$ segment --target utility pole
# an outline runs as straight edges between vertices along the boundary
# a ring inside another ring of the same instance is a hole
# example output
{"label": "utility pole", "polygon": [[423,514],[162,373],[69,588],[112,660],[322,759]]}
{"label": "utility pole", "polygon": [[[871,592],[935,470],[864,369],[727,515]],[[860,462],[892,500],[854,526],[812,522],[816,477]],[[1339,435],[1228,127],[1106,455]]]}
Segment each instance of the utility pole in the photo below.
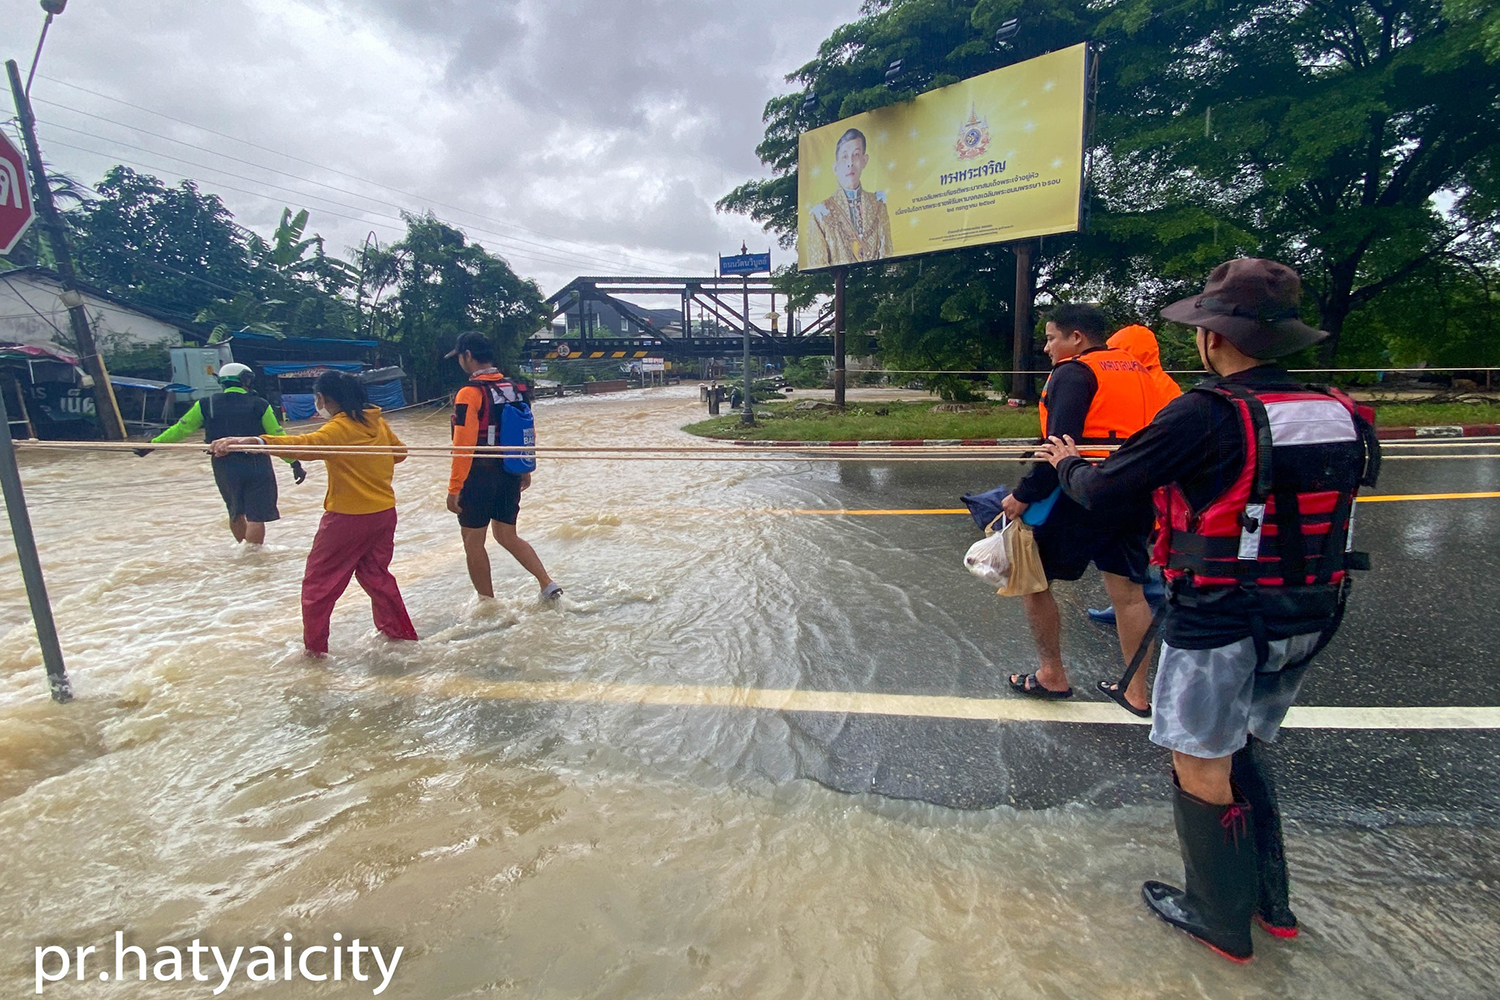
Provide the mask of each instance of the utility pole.
{"label": "utility pole", "polygon": [[83,367],[93,380],[96,416],[106,440],[125,441],[127,436],[103,359],[99,354],[87,316],[63,225],[52,196],[37,142],[34,116],[15,61],[8,60],[6,66],[21,126],[25,150],[32,174],[33,194],[55,258],[56,267],[63,286],[62,299],[69,313],[70,324]]}

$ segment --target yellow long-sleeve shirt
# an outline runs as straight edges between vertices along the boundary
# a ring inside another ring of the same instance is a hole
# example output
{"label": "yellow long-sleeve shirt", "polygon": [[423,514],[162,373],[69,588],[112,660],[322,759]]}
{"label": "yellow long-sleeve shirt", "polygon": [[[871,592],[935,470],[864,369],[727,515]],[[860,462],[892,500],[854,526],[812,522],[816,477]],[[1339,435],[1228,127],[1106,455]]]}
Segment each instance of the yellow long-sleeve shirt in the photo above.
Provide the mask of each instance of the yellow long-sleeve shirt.
{"label": "yellow long-sleeve shirt", "polygon": [[330,445],[365,445],[399,449],[405,446],[381,415],[380,407],[370,406],[364,412],[366,423],[359,423],[343,412],[336,414],[320,429],[304,435],[262,435],[260,439],[276,449],[275,454],[290,458],[324,461],[328,472],[328,484],[324,506],[327,511],[346,514],[369,514],[388,510],[396,505],[392,482],[395,463],[405,460],[405,452],[334,455],[306,454],[299,450]]}

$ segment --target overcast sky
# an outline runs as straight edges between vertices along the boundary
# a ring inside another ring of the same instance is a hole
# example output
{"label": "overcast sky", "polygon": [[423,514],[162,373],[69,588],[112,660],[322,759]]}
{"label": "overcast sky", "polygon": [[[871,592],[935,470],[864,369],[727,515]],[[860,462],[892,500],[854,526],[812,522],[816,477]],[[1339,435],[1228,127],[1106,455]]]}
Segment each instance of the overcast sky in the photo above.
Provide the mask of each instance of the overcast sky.
{"label": "overcast sky", "polygon": [[[714,202],[745,179],[766,175],[755,154],[765,101],[786,89],[783,76],[808,61],[833,27],[858,15],[859,0],[653,0],[73,0],[51,28],[32,93],[48,163],[92,184],[111,163],[124,163],[172,182],[187,176],[223,199],[243,226],[269,234],[285,205],[311,210],[311,225],[340,256],[374,230],[383,244],[401,236],[398,210],[430,210],[505,257],[549,294],[577,274],[709,274],[717,252],[768,248],[773,241],[746,218],[715,213]],[[0,0],[0,54],[27,69],[45,15],[35,0]]]}

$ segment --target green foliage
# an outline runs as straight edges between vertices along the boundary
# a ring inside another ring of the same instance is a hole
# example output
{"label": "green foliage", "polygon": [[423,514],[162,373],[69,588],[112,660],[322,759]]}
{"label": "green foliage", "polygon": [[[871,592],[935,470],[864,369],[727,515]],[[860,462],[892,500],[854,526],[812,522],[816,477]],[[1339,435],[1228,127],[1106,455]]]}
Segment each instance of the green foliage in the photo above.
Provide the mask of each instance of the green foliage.
{"label": "green foliage", "polygon": [[[731,190],[718,207],[751,215],[789,247],[795,242],[797,136],[801,131],[1081,41],[1092,41],[1101,60],[1085,232],[1043,240],[1037,287],[1043,299],[1101,301],[1120,323],[1154,320],[1162,304],[1197,290],[1214,265],[1239,255],[1284,259],[1304,274],[1309,316],[1334,334],[1322,353],[1332,359],[1349,327],[1350,355],[1414,349],[1433,358],[1451,345],[1401,339],[1373,318],[1382,313],[1420,314],[1434,281],[1453,289],[1496,279],[1494,234],[1500,215],[1500,19],[1491,0],[1191,0],[867,0],[859,19],[832,32],[814,60],[786,77],[794,90],[767,103],[765,136],[757,151],[774,176]],[[1009,255],[992,248],[853,270],[849,282],[849,329],[875,331],[889,367],[972,368],[1006,361]],[[776,280],[796,302],[832,291],[829,276],[792,273]],[[1466,314],[1465,329],[1494,328],[1494,299],[1470,295],[1450,307]],[[999,52],[988,42],[1001,21],[1020,17],[1023,30]],[[899,88],[884,86],[884,69],[896,57],[907,66]]]}
{"label": "green foliage", "polygon": [[803,389],[828,387],[832,384],[830,371],[831,357],[807,357],[787,360],[782,372],[788,384],[795,388]]}
{"label": "green foliage", "polygon": [[[322,236],[308,233],[309,211],[285,208],[275,231],[267,238],[239,227],[222,201],[186,180],[171,188],[154,178],[118,165],[107,172],[92,198],[84,198],[69,178],[54,178],[82,278],[122,298],[208,328],[211,344],[245,331],[284,337],[372,337],[395,343],[409,371],[427,385],[456,384],[463,376],[454,364],[441,358],[459,332],[479,329],[495,341],[501,362],[510,365],[544,316],[540,292],[533,282],[518,277],[506,263],[431,216],[408,216],[406,238],[387,248],[371,247],[361,252],[358,266],[326,254]],[[32,241],[11,254],[10,264],[50,263],[45,241]],[[132,369],[159,371],[155,354],[119,352],[115,356]]]}
{"label": "green foliage", "polygon": [[405,215],[407,235],[374,263],[398,290],[390,307],[393,311],[386,335],[399,345],[408,369],[423,385],[460,384],[463,377],[455,362],[441,359],[459,334],[473,329],[487,334],[495,344],[498,363],[504,368],[513,367],[524,341],[545,319],[541,293],[533,281],[518,277],[504,260],[488,253],[481,245],[468,242],[463,233],[430,215]]}
{"label": "green foliage", "polygon": [[116,375],[167,381],[171,379],[171,361],[168,349],[171,341],[165,341],[152,345],[127,344],[122,336],[107,334],[99,339],[98,346],[110,373]]}
{"label": "green foliage", "polygon": [[98,197],[68,215],[73,218],[77,236],[75,251],[80,270],[85,279],[111,292],[168,314],[191,319],[221,298],[230,299],[253,286],[252,259],[230,212],[215,195],[201,193],[190,180],[169,188],[155,178],[118,165],[110,169],[96,188]]}
{"label": "green foliage", "polygon": [[808,441],[981,438],[1011,437],[1035,439],[1038,434],[1038,419],[1036,409],[1019,409],[1002,406],[981,406],[970,412],[934,412],[932,402],[863,402],[852,404],[843,411],[824,409],[795,411],[793,402],[774,403],[756,410],[758,423],[751,427],[742,426],[738,413],[709,419],[686,426],[685,431],[704,437],[755,440],[785,440]]}

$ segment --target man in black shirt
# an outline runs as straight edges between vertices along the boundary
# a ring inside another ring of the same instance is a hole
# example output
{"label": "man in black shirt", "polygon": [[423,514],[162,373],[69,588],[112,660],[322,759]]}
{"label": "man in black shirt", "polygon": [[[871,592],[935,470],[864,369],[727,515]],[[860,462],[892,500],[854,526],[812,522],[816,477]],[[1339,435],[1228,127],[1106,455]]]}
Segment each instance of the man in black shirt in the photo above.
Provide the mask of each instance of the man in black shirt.
{"label": "man in black shirt", "polygon": [[[1111,325],[1101,310],[1091,305],[1062,305],[1053,311],[1046,326],[1045,351],[1055,364],[1039,403],[1043,437],[1069,435],[1081,442],[1117,445],[1145,426],[1155,412],[1155,393],[1145,368],[1131,354],[1107,346]],[[1049,582],[1079,580],[1091,563],[1100,570],[1118,621],[1119,642],[1127,662],[1150,626],[1151,612],[1140,587],[1147,579],[1147,541],[1154,521],[1148,497],[1131,497],[1121,503],[1086,509],[1068,496],[1059,496],[1047,519],[1033,531],[1045,576]],[[1061,620],[1051,588],[1022,598],[1040,662],[1037,672],[1010,674],[1009,685],[1024,695],[1051,699],[1071,697],[1072,689],[1061,655]],[[1008,518],[1019,518],[1031,504],[1047,499],[1059,486],[1055,470],[1045,462],[1037,462],[1001,504]],[[1135,714],[1150,715],[1143,675],[1124,693],[1104,684],[1102,690]]]}
{"label": "man in black shirt", "polygon": [[1089,510],[1156,495],[1159,532],[1155,561],[1164,566],[1171,593],[1154,693],[1152,741],[1173,751],[1176,824],[1188,877],[1185,891],[1152,880],[1142,888],[1147,903],[1156,914],[1236,962],[1251,957],[1251,919],[1277,937],[1295,937],[1298,925],[1288,906],[1286,873],[1274,787],[1255,742],[1273,740],[1300,688],[1307,666],[1336,630],[1355,557],[1349,552],[1350,510],[1359,484],[1373,484],[1379,449],[1368,421],[1346,396],[1302,385],[1272,360],[1305,348],[1328,336],[1296,319],[1302,286],[1294,270],[1270,260],[1231,260],[1213,271],[1203,293],[1164,308],[1163,317],[1196,326],[1197,348],[1212,378],[1164,407],[1150,425],[1099,466],[1083,460],[1071,437],[1053,438],[1039,453],[1055,467],[1064,492]]}

